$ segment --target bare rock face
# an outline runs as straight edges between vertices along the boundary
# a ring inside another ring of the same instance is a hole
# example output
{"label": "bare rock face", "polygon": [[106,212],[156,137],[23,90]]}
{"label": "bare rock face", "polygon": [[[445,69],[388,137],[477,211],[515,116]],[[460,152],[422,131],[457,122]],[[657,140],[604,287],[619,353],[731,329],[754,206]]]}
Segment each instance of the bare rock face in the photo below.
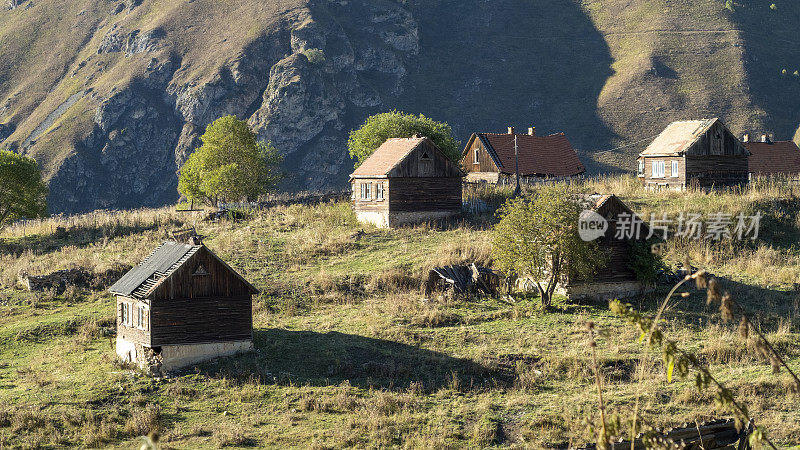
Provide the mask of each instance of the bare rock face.
{"label": "bare rock face", "polygon": [[[94,112],[95,129],[81,144],[82,150],[69,157],[51,181],[51,209],[62,212],[77,212],[100,208],[123,208],[161,205],[177,200],[177,170],[201,143],[199,138],[209,123],[223,115],[234,115],[249,122],[261,140],[271,141],[284,155],[290,177],[285,187],[291,189],[322,189],[343,187],[353,166],[346,152],[347,132],[360,124],[366,115],[386,109],[377,85],[390,96],[402,93],[406,66],[420,50],[415,20],[402,6],[392,3],[377,6],[367,0],[342,3],[318,1],[305,10],[288,12],[281,27],[253,40],[218,71],[209,82],[175,82],[174,75],[183,63],[178,55],[164,60],[161,45],[170,45],[161,29],[144,32],[113,28],[103,38],[97,53],[123,53],[127,55],[154,52],[144,76],[103,98]],[[339,24],[344,16],[364,25],[355,36]]]}

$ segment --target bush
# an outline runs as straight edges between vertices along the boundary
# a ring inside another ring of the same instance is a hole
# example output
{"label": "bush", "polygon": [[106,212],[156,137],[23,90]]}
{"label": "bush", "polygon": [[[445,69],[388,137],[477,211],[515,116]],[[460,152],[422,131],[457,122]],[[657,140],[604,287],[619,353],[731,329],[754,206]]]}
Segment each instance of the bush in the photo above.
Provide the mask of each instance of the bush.
{"label": "bush", "polygon": [[324,53],[321,49],[311,48],[312,49],[307,49],[301,52],[307,59],[311,64],[324,64],[326,60]]}

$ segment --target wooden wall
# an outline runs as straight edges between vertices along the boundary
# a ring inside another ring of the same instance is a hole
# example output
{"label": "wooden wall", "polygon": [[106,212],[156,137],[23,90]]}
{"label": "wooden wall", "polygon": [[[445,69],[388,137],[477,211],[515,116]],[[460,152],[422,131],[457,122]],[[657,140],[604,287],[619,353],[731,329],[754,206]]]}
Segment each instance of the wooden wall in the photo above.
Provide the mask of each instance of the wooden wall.
{"label": "wooden wall", "polygon": [[459,168],[457,163],[451,161],[429,140],[425,140],[419,145],[392,169],[385,175],[391,178],[415,178],[438,177],[450,177],[463,176],[463,172]]}
{"label": "wooden wall", "polygon": [[748,160],[747,156],[686,156],[686,168],[687,186],[691,186],[695,184],[700,187],[722,186],[745,185],[748,183]]}
{"label": "wooden wall", "polygon": [[[167,279],[156,288],[150,298],[150,330],[152,346],[238,340],[250,339],[252,335],[252,312],[251,291],[249,287],[204,247],[191,257]],[[207,274],[197,274],[201,266]]]}
{"label": "wooden wall", "polygon": [[[470,142],[466,148],[466,153],[463,153],[461,164],[464,171],[468,173],[485,172],[499,172],[498,168],[491,156],[485,148],[481,140],[474,134]],[[476,164],[474,162],[474,151],[477,147],[479,150],[478,159],[480,163]]]}
{"label": "wooden wall", "polygon": [[[358,178],[353,180],[352,184],[353,200],[353,204],[356,211],[388,212],[389,208],[389,180],[386,178]],[[371,200],[361,200],[361,183],[372,183],[371,189],[372,191]],[[376,200],[377,184],[383,184],[384,188],[384,200],[380,201]]]}
{"label": "wooden wall", "polygon": [[[150,307],[144,302],[139,302],[138,300],[118,295],[116,305],[116,313],[117,335],[129,341],[145,345],[150,345],[151,340],[151,336],[149,331],[150,327],[150,320],[149,313]],[[146,329],[140,329],[136,327],[136,307],[145,306],[147,316],[145,317]],[[130,305],[130,313],[132,317],[131,323],[134,325],[130,326],[122,324],[121,303],[126,303]]]}
{"label": "wooden wall", "polygon": [[246,340],[252,338],[252,309],[251,296],[230,297],[187,298],[162,301],[154,304],[151,311],[151,345],[155,346],[212,342]]}
{"label": "wooden wall", "polygon": [[[680,156],[673,156],[671,157],[645,157],[644,178],[646,182],[662,185],[665,184],[671,187],[681,187],[685,186],[686,180],[686,162],[684,158]],[[654,161],[664,161],[665,165],[665,176],[661,178],[652,178],[652,166]],[[678,177],[672,177],[672,161],[678,161],[679,165]]]}
{"label": "wooden wall", "polygon": [[440,177],[438,178],[393,178],[389,180],[389,212],[442,211],[460,211],[462,204],[462,177]]}
{"label": "wooden wall", "polygon": [[[179,298],[231,297],[249,295],[250,291],[249,287],[227,267],[223,264],[204,247],[203,247],[188,260],[166,280],[156,288],[150,298],[153,304],[158,300],[165,299],[169,300]],[[208,274],[204,275],[195,275],[201,265]]]}

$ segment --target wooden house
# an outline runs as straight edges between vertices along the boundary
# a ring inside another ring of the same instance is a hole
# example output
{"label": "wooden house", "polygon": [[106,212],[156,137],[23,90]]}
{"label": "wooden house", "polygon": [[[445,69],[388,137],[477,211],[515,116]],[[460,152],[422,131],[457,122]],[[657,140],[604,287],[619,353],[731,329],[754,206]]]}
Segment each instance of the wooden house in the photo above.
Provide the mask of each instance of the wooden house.
{"label": "wooden house", "polygon": [[128,272],[108,289],[116,296],[117,335],[116,346],[117,354],[125,361],[136,364],[155,373],[172,370],[191,364],[216,357],[234,354],[252,349],[252,296],[259,291],[204,245],[196,241],[188,244],[169,241],[161,245],[141,263]]}
{"label": "wooden house", "polygon": [[744,136],[742,142],[750,154],[748,158],[748,169],[751,177],[756,176],[768,176],[779,175],[783,176],[796,177],[800,175],[800,148],[792,141],[774,141],[766,134],[761,136],[760,141],[751,141],[748,134]]}
{"label": "wooden house", "polygon": [[650,232],[649,226],[615,195],[606,195],[594,194],[584,197],[586,211],[590,211],[600,217],[608,225],[603,234],[595,239],[600,251],[604,254],[606,264],[595,273],[591,280],[570,279],[565,286],[561,286],[555,291],[573,300],[591,299],[596,300],[630,297],[647,291],[651,288],[640,281],[631,267],[632,249],[636,242],[642,243],[647,239]]}
{"label": "wooden house", "polygon": [[744,145],[728,129],[718,118],[672,122],[638,157],[638,176],[645,187],[654,188],[684,189],[688,187],[708,188],[741,185],[748,183],[748,152]]}
{"label": "wooden house", "polygon": [[578,176],[585,172],[585,168],[569,141],[563,133],[540,136],[536,135],[535,128],[529,128],[527,134],[516,134],[513,126],[505,134],[487,133],[473,133],[463,151],[461,164],[467,174],[466,182],[484,182],[504,184],[514,183],[518,169],[521,180],[528,181],[546,178],[561,178]]}
{"label": "wooden house", "polygon": [[459,167],[445,156],[430,139],[423,137],[388,139],[350,175],[354,209],[359,221],[382,227],[394,227],[400,225],[441,219],[460,214],[462,205],[462,181],[464,174]]}

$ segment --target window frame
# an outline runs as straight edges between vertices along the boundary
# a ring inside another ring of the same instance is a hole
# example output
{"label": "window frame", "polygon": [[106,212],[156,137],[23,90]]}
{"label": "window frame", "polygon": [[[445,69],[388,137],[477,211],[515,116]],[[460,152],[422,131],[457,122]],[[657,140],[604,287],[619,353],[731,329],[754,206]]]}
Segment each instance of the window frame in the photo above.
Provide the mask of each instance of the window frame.
{"label": "window frame", "polygon": [[651,178],[665,178],[665,165],[666,167],[665,161],[661,160],[655,160],[651,162]]}
{"label": "window frame", "polygon": [[479,155],[480,147],[475,147],[474,152],[474,163],[472,164],[480,164]]}
{"label": "window frame", "polygon": [[384,183],[376,183],[376,191],[375,200],[378,201],[384,201],[385,199],[385,190]]}
{"label": "window frame", "polygon": [[671,177],[675,178],[680,176],[679,162],[678,160],[674,160],[672,161],[671,162]]}

